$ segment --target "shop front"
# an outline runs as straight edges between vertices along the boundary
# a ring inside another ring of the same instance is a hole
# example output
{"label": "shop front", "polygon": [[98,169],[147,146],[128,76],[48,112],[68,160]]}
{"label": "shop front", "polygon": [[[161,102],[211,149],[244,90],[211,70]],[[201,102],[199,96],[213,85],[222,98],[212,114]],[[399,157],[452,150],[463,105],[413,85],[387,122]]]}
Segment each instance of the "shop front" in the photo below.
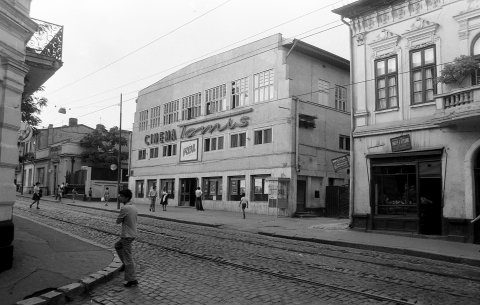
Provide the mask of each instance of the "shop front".
{"label": "shop front", "polygon": [[400,231],[431,235],[442,235],[442,227],[443,190],[442,183],[442,150],[435,150],[416,152],[410,152],[398,154],[387,154],[369,155],[371,173],[370,192],[370,203],[372,219],[371,229]]}

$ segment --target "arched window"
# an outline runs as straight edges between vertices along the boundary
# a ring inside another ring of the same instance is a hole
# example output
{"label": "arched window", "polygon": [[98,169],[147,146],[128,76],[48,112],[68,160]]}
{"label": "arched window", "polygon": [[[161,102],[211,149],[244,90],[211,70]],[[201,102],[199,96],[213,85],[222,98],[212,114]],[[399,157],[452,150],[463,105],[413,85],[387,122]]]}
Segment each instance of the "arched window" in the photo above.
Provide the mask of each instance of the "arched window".
{"label": "arched window", "polygon": [[[480,34],[478,34],[474,39],[471,50],[471,53],[480,64]],[[480,84],[480,68],[477,68],[475,72],[472,76],[472,85],[476,85]]]}

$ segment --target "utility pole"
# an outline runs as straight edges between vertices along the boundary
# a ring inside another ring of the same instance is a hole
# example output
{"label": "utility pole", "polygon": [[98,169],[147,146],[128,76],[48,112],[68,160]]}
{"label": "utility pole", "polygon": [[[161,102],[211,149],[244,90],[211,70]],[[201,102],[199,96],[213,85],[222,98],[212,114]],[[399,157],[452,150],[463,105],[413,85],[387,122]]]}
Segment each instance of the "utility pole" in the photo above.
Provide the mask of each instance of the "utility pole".
{"label": "utility pole", "polygon": [[118,166],[117,169],[117,209],[120,209],[120,203],[118,195],[118,193],[120,190],[121,173],[122,169],[121,162],[121,152],[122,132],[122,93],[120,96],[120,117],[119,122],[120,120],[119,127],[119,145],[117,161]]}

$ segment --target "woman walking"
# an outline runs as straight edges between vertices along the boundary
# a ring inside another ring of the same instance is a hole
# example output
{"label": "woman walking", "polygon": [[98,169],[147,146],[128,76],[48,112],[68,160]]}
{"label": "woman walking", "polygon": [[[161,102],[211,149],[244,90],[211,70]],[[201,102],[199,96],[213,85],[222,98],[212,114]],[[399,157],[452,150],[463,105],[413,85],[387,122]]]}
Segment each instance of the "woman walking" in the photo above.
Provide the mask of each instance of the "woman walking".
{"label": "woman walking", "polygon": [[40,194],[40,188],[39,186],[40,184],[41,183],[37,182],[34,187],[33,192],[33,198],[32,196],[33,201],[30,205],[30,209],[35,203],[37,204],[36,208],[39,209],[39,204],[41,195]]}
{"label": "woman walking", "polygon": [[166,207],[168,204],[168,196],[169,196],[167,192],[165,191],[163,191],[162,194],[162,196],[160,200],[160,203],[162,206],[163,211],[166,211]]}

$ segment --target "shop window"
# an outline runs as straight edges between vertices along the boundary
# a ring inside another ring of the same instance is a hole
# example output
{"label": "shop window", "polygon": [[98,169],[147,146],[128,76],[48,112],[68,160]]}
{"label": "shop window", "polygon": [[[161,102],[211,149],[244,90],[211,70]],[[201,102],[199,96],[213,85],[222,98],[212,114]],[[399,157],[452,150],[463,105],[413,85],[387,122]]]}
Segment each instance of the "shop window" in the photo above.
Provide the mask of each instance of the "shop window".
{"label": "shop window", "polygon": [[164,157],[171,156],[175,156],[176,154],[176,144],[169,144],[171,145],[167,145],[163,146],[163,155]]}
{"label": "shop window", "polygon": [[246,132],[241,132],[243,133],[233,134],[231,136],[230,148],[241,147],[245,147],[246,145]]}
{"label": "shop window", "polygon": [[136,180],[135,185],[135,197],[138,198],[144,198],[145,193],[144,190],[144,180]]}
{"label": "shop window", "polygon": [[162,194],[160,193],[164,191],[167,192],[169,195],[169,199],[173,199],[175,196],[174,187],[175,189],[174,183],[174,179],[161,179],[160,182],[160,186],[159,193]]}
{"label": "shop window", "polygon": [[157,147],[153,148],[150,148],[150,158],[158,158],[159,150],[159,148]]}
{"label": "shop window", "polygon": [[267,190],[268,186],[266,180],[266,179],[271,176],[268,175],[264,175],[266,176],[253,176],[252,179],[252,192],[253,196],[251,196],[252,201],[268,201],[268,195]]}
{"label": "shop window", "polygon": [[223,187],[222,182],[222,177],[211,177],[207,178],[203,178],[203,193],[204,199],[211,200],[222,200],[222,191]]}
{"label": "shop window", "polygon": [[[147,180],[147,187],[146,194],[148,195],[150,191],[150,190],[154,189],[152,188],[157,186],[157,184],[156,179],[151,179]],[[158,194],[158,189],[157,192]]]}
{"label": "shop window", "polygon": [[436,74],[436,70],[435,49],[433,45],[419,50],[410,51],[411,91],[412,104],[419,104],[433,101],[433,97],[436,92],[435,80]]}
{"label": "shop window", "polygon": [[142,160],[146,159],[146,149],[142,149],[138,151],[138,160]]}
{"label": "shop window", "polygon": [[398,107],[398,88],[397,84],[398,80],[397,63],[397,57],[393,56],[375,61],[375,75],[376,97],[376,110],[382,110],[394,108]]}
{"label": "shop window", "polygon": [[256,130],[254,133],[254,144],[257,145],[261,144],[272,143],[272,130],[271,128],[267,128],[267,129],[260,130]]}
{"label": "shop window", "polygon": [[372,195],[375,215],[391,215],[417,217],[418,206],[417,199],[417,177],[415,165],[396,165],[394,166],[374,166],[372,169],[372,176],[373,180]]}
{"label": "shop window", "polygon": [[243,176],[239,177],[229,177],[229,179],[228,200],[233,201],[238,201],[242,198],[242,194],[245,194],[245,186],[246,186],[245,182],[245,178],[246,177]]}

